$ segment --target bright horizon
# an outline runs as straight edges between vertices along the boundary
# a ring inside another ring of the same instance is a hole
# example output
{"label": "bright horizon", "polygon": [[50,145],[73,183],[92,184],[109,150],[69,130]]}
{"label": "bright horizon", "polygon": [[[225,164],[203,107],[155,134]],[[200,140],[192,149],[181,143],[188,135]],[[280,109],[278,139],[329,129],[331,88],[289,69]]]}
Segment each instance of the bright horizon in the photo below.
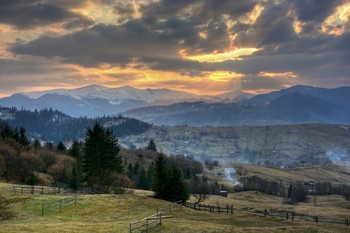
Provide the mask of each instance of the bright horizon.
{"label": "bright horizon", "polygon": [[230,0],[215,1],[211,0],[178,1],[116,0],[77,0],[73,1],[59,0],[18,0],[0,4],[0,97],[10,96],[15,93],[47,90],[63,88],[70,89],[96,84],[111,87],[131,86],[140,89],[155,89],[164,88],[202,95],[212,95],[239,90],[254,94],[264,93],[282,89],[297,85],[308,85],[329,88],[344,86],[350,86],[350,52],[350,1],[304,1],[284,0],[280,1]]}

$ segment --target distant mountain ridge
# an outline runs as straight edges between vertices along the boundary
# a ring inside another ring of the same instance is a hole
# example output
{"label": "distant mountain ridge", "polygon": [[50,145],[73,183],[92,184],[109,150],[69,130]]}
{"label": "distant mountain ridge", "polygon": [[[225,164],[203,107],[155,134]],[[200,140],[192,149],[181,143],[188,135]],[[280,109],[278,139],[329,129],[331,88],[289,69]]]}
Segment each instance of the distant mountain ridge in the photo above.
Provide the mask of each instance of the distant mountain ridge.
{"label": "distant mountain ridge", "polygon": [[18,93],[11,96],[0,99],[0,106],[22,108],[31,110],[38,109],[51,108],[59,110],[68,115],[76,117],[84,116],[95,117],[106,115],[113,115],[133,109],[141,107],[156,105],[165,105],[183,102],[192,102],[202,100],[210,102],[231,102],[249,98],[253,95],[239,91],[235,92],[228,92],[221,95],[213,96],[202,96],[180,91],[176,91],[168,89],[147,89],[143,90],[128,86],[116,88],[110,88],[99,85],[92,85],[75,89],[58,89],[46,91],[30,92]]}
{"label": "distant mountain ridge", "polygon": [[147,122],[159,125],[163,125],[220,126],[257,125],[292,124],[311,123],[342,124],[350,124],[350,105],[348,100],[350,99],[350,87],[344,87],[332,89],[320,88],[316,88],[308,86],[296,86],[282,90],[255,96],[249,99],[234,103],[227,103],[225,104],[197,102],[193,103],[179,103],[167,106],[161,106],[145,107],[128,111],[122,115],[142,119]]}

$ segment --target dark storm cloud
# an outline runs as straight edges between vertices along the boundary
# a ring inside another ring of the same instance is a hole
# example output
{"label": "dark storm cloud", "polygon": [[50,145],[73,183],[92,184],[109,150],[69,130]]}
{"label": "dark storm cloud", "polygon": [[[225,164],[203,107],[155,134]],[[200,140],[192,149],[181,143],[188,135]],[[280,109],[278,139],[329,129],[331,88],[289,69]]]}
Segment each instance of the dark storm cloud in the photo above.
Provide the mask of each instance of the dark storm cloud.
{"label": "dark storm cloud", "polygon": [[296,35],[293,28],[293,17],[288,15],[289,8],[282,4],[280,5],[267,5],[265,9],[259,19],[255,24],[249,26],[249,30],[242,31],[242,30],[238,33],[234,43],[239,46],[256,47],[260,48],[266,45],[275,44],[285,43],[290,41],[296,39]]}
{"label": "dark storm cloud", "polygon": [[17,43],[13,45],[11,50],[16,53],[38,56],[51,57],[60,57],[64,62],[69,63],[79,64],[83,66],[90,67],[97,66],[104,63],[123,66],[129,63],[134,59],[141,59],[144,57],[162,58],[177,53],[177,47],[173,40],[166,41],[157,33],[148,30],[146,26],[138,21],[130,21],[122,26],[105,25],[101,24],[94,27],[60,37],[44,37],[25,44]]}
{"label": "dark storm cloud", "polygon": [[[253,23],[235,21],[232,27],[228,26],[227,17],[233,20],[237,20],[253,10],[257,3],[262,1],[235,0],[186,0],[180,1],[164,0],[152,3],[141,3],[139,10],[140,18],[131,17],[135,10],[132,4],[128,2],[118,2],[113,5],[115,12],[122,20],[119,25],[99,25],[59,37],[42,37],[27,43],[17,42],[11,46],[11,51],[18,54],[22,54],[46,57],[59,57],[63,62],[77,64],[87,67],[97,67],[102,64],[106,63],[117,66],[123,66],[136,62],[140,69],[147,67],[158,70],[176,71],[182,74],[199,75],[203,72],[221,70],[248,74],[244,81],[247,88],[257,86],[282,87],[283,79],[274,80],[266,77],[260,77],[258,72],[294,72],[309,79],[304,82],[323,79],[328,81],[330,76],[341,79],[349,72],[350,49],[350,37],[348,32],[338,36],[323,34],[319,29],[321,24],[334,10],[343,1],[268,1],[264,3],[264,9],[258,19]],[[188,55],[193,55],[225,51],[231,44],[235,47],[253,47],[261,49],[250,56],[246,56],[239,60],[231,60],[215,63],[206,63],[186,60],[179,55],[179,49],[185,49]],[[296,33],[293,26],[296,18],[306,23],[301,33]],[[73,21],[65,27],[84,24],[84,21]],[[231,41],[230,34],[235,34],[235,39]]]}
{"label": "dark storm cloud", "polygon": [[59,22],[66,21],[81,19],[85,19],[85,17],[75,13],[69,11],[68,8],[81,6],[88,1],[79,1],[57,0],[48,1],[34,0],[2,0],[0,4],[0,22],[3,23],[12,25],[20,29],[24,29],[33,28],[39,26],[46,25]]}
{"label": "dark storm cloud", "polygon": [[300,21],[306,21],[304,22],[310,21],[323,22],[327,17],[333,13],[335,8],[340,5],[345,1],[342,0],[293,0],[291,2],[295,9],[297,16]]}

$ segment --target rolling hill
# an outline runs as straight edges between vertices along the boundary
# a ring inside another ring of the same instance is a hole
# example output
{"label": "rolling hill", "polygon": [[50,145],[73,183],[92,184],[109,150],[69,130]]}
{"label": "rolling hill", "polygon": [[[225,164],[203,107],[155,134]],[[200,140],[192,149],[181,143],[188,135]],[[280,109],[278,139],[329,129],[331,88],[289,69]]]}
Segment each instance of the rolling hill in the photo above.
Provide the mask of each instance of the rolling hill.
{"label": "rolling hill", "polygon": [[350,98],[350,87],[345,87],[333,89],[317,88],[305,86],[295,86],[279,91],[255,96],[247,100],[231,103],[208,103],[204,102],[182,103],[178,103],[166,106],[154,106],[135,109],[127,111],[123,115],[139,119],[158,125],[187,125],[200,127],[203,126],[226,126],[249,125],[264,125],[287,124],[317,123],[334,124],[350,124],[350,107],[347,100]]}

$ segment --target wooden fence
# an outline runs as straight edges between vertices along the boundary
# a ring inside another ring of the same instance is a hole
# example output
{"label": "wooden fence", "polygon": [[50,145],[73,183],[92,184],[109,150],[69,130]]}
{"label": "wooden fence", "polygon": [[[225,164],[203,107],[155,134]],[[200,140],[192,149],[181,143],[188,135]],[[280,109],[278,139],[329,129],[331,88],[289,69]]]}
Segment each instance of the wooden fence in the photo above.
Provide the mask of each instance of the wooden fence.
{"label": "wooden fence", "polygon": [[177,201],[179,202],[172,202],[168,204],[162,206],[158,206],[156,207],[157,213],[153,215],[147,217],[141,220],[133,222],[129,224],[129,231],[130,233],[135,232],[147,232],[152,229],[162,225],[162,219],[166,218],[170,218],[173,216],[166,216],[164,215],[169,214],[175,212],[176,212],[182,209],[182,201]]}
{"label": "wooden fence", "polygon": [[60,210],[69,206],[76,206],[78,200],[77,196],[71,196],[69,197],[63,198],[59,200],[52,201],[48,201],[44,203],[42,203],[41,210],[41,214],[44,215],[49,212],[52,212]]}
{"label": "wooden fence", "polygon": [[269,210],[265,209],[264,211],[264,215],[265,217],[270,216],[274,216],[287,219],[292,221],[297,220],[312,221],[316,223],[321,223],[340,224],[349,227],[349,219],[348,217],[338,218],[333,218],[322,216],[315,216],[311,215],[303,214],[287,211],[276,210],[270,209]]}
{"label": "wooden fence", "polygon": [[177,201],[179,202],[172,202],[166,205],[161,206],[157,206],[156,209],[157,209],[157,213],[160,212],[164,213],[165,214],[174,212],[178,211],[182,209],[182,201]]}
{"label": "wooden fence", "polygon": [[200,211],[208,211],[214,213],[220,213],[233,214],[233,205],[226,205],[225,207],[217,205],[204,204],[198,203],[185,202],[183,205],[189,208]]}
{"label": "wooden fence", "polygon": [[27,194],[42,194],[40,195],[47,194],[58,194],[62,193],[63,190],[59,187],[47,187],[29,186],[19,186],[13,185],[13,187],[12,191],[16,193]]}
{"label": "wooden fence", "polygon": [[159,212],[155,214],[147,217],[141,220],[130,223],[129,227],[129,231],[130,233],[135,232],[144,232],[148,233],[148,231],[152,229],[162,225],[162,212]]}

